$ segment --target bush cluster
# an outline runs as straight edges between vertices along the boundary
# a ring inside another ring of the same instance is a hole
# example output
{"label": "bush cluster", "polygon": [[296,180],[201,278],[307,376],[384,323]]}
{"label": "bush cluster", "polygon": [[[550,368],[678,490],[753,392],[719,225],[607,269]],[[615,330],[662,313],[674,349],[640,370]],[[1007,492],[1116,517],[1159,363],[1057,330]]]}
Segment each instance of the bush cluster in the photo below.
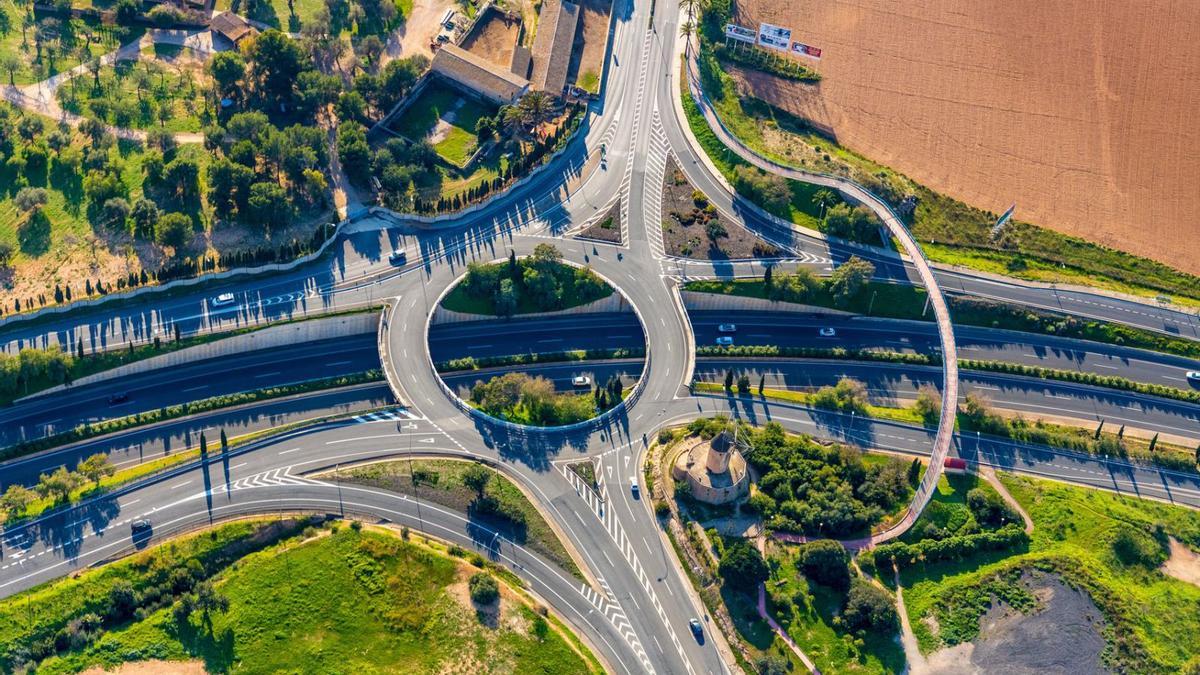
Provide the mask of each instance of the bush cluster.
{"label": "bush cluster", "polygon": [[878,566],[895,565],[901,568],[920,563],[926,564],[965,559],[979,552],[1007,550],[1028,545],[1029,537],[1019,525],[1009,524],[997,530],[957,536],[939,540],[923,540],[913,543],[896,542],[881,545],[872,552],[874,562]]}

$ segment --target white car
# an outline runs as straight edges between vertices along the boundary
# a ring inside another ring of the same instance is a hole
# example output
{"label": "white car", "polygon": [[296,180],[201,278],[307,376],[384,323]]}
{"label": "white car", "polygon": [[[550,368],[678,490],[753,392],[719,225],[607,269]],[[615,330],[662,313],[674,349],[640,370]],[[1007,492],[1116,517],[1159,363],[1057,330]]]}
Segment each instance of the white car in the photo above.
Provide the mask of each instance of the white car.
{"label": "white car", "polygon": [[819,329],[819,335],[823,337],[836,337],[836,330],[831,327],[823,327]]}
{"label": "white car", "polygon": [[715,339],[715,344],[719,346],[732,346],[734,342],[732,337],[728,336],[721,336]]}
{"label": "white car", "polygon": [[393,250],[389,257],[389,262],[394,265],[403,265],[406,261],[406,251],[402,249]]}
{"label": "white car", "polygon": [[575,387],[586,387],[591,385],[591,381],[590,377],[583,375],[572,377],[572,385]]}
{"label": "white car", "polygon": [[720,324],[718,327],[718,331],[722,333],[734,333],[737,329],[735,324],[729,323],[724,324]]}
{"label": "white car", "polygon": [[1200,371],[1188,371],[1185,376],[1188,381],[1192,382],[1196,382],[1200,383]]}
{"label": "white car", "polygon": [[231,293],[222,293],[211,300],[210,303],[213,306],[218,307],[232,304],[235,300],[235,296]]}

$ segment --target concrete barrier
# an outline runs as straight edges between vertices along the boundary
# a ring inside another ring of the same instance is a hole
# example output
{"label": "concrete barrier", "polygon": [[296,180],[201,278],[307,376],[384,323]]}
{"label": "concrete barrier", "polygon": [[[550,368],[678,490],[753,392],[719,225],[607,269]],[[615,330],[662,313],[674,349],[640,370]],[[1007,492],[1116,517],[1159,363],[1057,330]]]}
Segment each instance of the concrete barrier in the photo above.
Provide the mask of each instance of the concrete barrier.
{"label": "concrete barrier", "polygon": [[233,336],[159,355],[80,378],[70,385],[59,385],[17,400],[17,403],[60,392],[71,387],[95,383],[229,355],[302,343],[375,332],[379,323],[380,316],[377,312],[364,313],[307,320],[272,326],[251,332]]}
{"label": "concrete barrier", "polygon": [[828,308],[788,302],[772,301],[767,299],[691,291],[682,291],[681,296],[685,307],[690,311],[778,311],[837,316],[853,316],[853,313]]}

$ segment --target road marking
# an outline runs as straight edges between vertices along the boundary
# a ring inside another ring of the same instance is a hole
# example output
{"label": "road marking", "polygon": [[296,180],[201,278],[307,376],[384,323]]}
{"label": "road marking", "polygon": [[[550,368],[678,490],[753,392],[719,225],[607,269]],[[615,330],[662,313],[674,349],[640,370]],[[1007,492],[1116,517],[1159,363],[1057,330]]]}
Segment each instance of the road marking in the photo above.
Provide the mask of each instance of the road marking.
{"label": "road marking", "polygon": [[230,470],[236,469],[246,465],[247,463],[248,462],[243,462],[236,465],[230,467]]}
{"label": "road marking", "polygon": [[192,482],[193,481],[189,480],[172,486],[168,489],[174,490],[179,488],[184,487]]}
{"label": "road marking", "polygon": [[260,374],[255,376],[255,379],[268,377],[280,374],[280,371],[276,371],[267,373]]}
{"label": "road marking", "polygon": [[182,390],[182,393],[186,393],[200,390],[208,388],[209,385],[202,385],[190,388]]}
{"label": "road marking", "polygon": [[346,365],[352,363],[352,361],[350,360],[343,360],[345,361],[341,361],[329,363],[327,365],[331,367],[333,366]]}
{"label": "road marking", "polygon": [[282,451],[278,454],[282,455],[292,453],[301,450],[301,448],[293,448],[291,449]]}

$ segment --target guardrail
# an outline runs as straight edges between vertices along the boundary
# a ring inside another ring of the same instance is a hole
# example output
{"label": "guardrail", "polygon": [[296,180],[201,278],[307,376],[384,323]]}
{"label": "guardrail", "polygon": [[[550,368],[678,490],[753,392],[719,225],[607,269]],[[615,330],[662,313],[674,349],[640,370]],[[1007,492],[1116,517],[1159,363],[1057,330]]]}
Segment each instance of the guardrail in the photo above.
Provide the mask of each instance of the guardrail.
{"label": "guardrail", "polygon": [[956,348],[948,306],[932,272],[928,259],[901,218],[887,202],[856,182],[839,176],[800,170],[764,157],[745,145],[726,127],[703,91],[695,67],[695,50],[690,50],[692,55],[685,58],[689,93],[706,118],[716,120],[720,132],[714,129],[721,141],[742,159],[759,168],[796,180],[833,188],[873,210],[910,257],[925,288],[936,318],[943,359],[942,410],[929,466],[904,517],[890,528],[873,536],[872,541],[877,543],[899,536],[909,528],[932,498],[952,444],[957,402],[958,373]]}

